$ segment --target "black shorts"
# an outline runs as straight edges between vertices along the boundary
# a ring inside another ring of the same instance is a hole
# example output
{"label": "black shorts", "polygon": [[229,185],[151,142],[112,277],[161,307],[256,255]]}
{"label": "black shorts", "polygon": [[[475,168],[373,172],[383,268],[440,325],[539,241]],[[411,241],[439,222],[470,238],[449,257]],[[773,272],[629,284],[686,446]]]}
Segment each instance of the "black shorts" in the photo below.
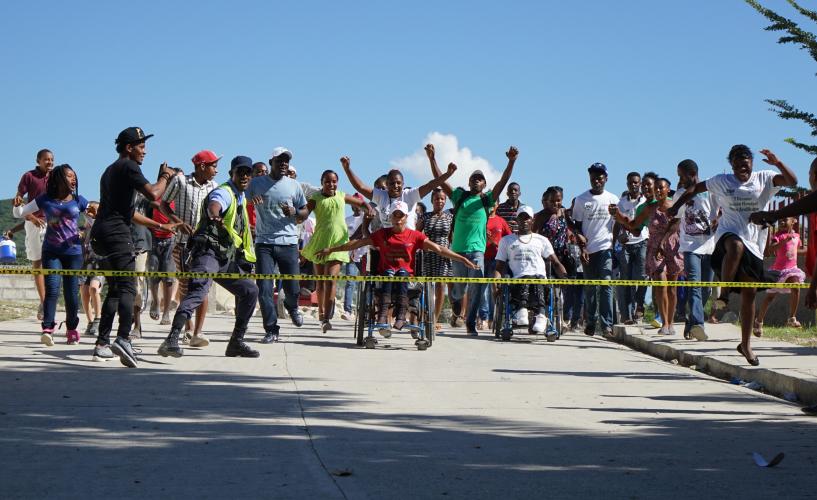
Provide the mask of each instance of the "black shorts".
{"label": "black shorts", "polygon": [[[738,265],[735,281],[739,281],[742,275],[747,279],[757,282],[775,282],[774,278],[768,275],[765,270],[763,260],[756,256],[747,249],[745,249]],[[734,238],[740,240],[740,237],[732,233],[724,233],[717,242],[711,258],[711,265],[718,279],[722,279],[722,265],[726,254],[725,245],[727,240]],[[741,288],[732,288],[731,293],[740,293]],[[764,290],[761,287],[757,290]]]}
{"label": "black shorts", "polygon": [[[149,256],[148,265],[148,270],[158,272],[175,272],[176,268],[173,253],[175,238],[162,239],[154,238]],[[164,278],[163,281],[167,283],[172,283],[173,278]]]}

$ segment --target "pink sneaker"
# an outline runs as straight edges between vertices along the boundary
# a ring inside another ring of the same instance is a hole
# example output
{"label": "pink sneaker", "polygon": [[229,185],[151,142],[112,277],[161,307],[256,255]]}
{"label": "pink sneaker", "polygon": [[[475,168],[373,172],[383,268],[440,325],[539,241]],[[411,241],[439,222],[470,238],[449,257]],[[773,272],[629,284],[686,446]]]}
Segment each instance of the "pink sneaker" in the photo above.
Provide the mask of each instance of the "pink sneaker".
{"label": "pink sneaker", "polygon": [[67,341],[68,345],[75,345],[79,343],[80,341],[80,335],[78,331],[79,330],[74,329],[72,330],[68,330],[66,333]]}

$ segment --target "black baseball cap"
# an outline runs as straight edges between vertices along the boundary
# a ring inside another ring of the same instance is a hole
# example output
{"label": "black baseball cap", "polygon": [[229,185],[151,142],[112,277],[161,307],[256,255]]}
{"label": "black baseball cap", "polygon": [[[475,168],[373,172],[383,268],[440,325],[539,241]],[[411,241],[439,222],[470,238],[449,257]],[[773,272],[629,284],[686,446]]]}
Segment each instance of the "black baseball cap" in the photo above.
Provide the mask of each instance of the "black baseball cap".
{"label": "black baseball cap", "polygon": [[607,167],[603,163],[597,162],[598,163],[594,163],[588,168],[588,172],[591,173],[596,172],[600,172],[606,175],[607,175]]}
{"label": "black baseball cap", "polygon": [[114,144],[121,145],[134,144],[144,142],[153,136],[153,134],[145,135],[144,131],[139,127],[129,127],[120,132]]}
{"label": "black baseball cap", "polygon": [[476,169],[478,170],[474,170],[469,177],[469,179],[476,177],[480,177],[484,180],[486,179],[484,174],[482,170]]}

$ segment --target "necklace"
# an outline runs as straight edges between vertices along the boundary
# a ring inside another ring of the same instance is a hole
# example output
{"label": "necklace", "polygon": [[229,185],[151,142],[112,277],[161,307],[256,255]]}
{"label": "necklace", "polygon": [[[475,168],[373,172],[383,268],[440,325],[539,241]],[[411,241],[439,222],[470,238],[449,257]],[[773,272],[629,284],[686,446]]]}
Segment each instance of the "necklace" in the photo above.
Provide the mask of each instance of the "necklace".
{"label": "necklace", "polygon": [[533,238],[533,234],[532,232],[527,234],[529,237],[527,241],[524,241],[522,238],[523,235],[518,235],[518,238],[521,244],[527,244],[531,242]]}

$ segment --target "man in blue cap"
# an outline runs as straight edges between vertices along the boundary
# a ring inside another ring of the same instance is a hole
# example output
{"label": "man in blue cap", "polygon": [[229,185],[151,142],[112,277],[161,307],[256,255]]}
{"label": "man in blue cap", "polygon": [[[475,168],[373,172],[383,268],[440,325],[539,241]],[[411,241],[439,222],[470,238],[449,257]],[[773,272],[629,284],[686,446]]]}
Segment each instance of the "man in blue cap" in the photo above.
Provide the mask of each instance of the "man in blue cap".
{"label": "man in blue cap", "polygon": [[[248,186],[252,175],[253,163],[249,157],[237,156],[231,161],[230,180],[209,193],[202,205],[202,217],[188,245],[192,260],[189,272],[224,273],[236,273],[251,272],[253,264],[256,260],[244,193]],[[214,280],[236,297],[235,326],[226,350],[226,357],[259,357],[260,353],[242,341],[258,298],[258,287],[253,280],[241,278],[218,278]],[[184,326],[198,306],[205,300],[213,279],[195,278],[190,280],[187,293],[175,313],[170,333],[157,351],[162,356],[182,357],[183,350],[179,344],[179,337]]]}

